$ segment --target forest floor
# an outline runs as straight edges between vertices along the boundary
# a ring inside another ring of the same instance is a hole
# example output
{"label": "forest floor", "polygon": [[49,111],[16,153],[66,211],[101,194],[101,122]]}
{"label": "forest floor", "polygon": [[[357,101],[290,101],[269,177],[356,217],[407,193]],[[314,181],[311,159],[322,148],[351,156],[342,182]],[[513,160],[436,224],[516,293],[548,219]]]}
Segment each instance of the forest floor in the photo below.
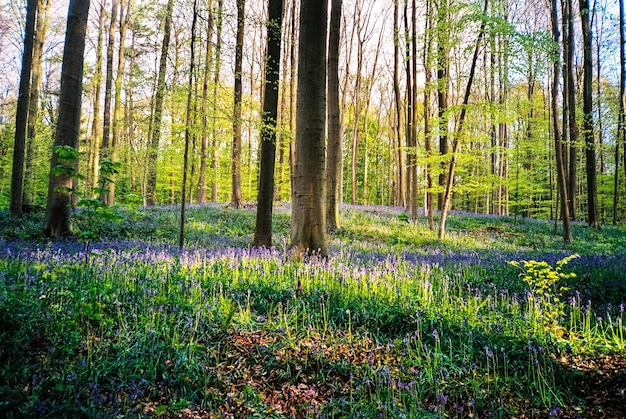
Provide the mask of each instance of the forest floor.
{"label": "forest floor", "polygon": [[549,221],[452,212],[445,241],[438,240],[423,217],[413,224],[399,208],[343,206],[341,228],[329,236],[330,258],[301,260],[288,253],[290,213],[288,204],[278,205],[274,219],[274,249],[252,249],[255,209],[230,210],[223,205],[192,205],[188,210],[185,250],[177,248],[177,207],[115,208],[115,218],[82,211],[74,215],[75,238],[52,242],[41,236],[42,214],[30,214],[20,222],[11,221],[0,211],[0,417],[26,417],[345,418],[483,418],[626,418],[626,228],[609,226],[597,231],[577,222],[574,226],[575,243],[564,244]]}

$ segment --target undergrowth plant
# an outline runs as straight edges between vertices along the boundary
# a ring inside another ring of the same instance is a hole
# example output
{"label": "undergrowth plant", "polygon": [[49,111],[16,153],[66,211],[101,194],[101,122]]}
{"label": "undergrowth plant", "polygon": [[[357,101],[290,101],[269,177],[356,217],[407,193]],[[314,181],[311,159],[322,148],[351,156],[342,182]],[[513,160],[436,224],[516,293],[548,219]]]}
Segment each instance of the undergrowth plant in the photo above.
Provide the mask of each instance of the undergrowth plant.
{"label": "undergrowth plant", "polygon": [[512,261],[508,262],[521,270],[520,277],[529,287],[527,296],[531,321],[537,324],[541,331],[560,337],[564,330],[560,322],[565,314],[565,303],[563,295],[569,288],[563,284],[567,280],[575,278],[576,274],[572,272],[568,273],[563,272],[563,266],[579,255],[570,255],[558,261],[554,267],[544,261],[529,260],[525,261]]}

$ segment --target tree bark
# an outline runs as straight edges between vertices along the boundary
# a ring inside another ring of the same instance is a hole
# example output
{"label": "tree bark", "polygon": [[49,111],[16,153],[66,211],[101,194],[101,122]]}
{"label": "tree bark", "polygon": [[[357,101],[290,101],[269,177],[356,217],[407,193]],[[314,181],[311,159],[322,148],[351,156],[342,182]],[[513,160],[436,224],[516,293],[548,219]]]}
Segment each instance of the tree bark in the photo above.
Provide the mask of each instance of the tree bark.
{"label": "tree bark", "polygon": [[330,31],[328,53],[328,139],[327,162],[327,226],[330,231],[337,230],[340,226],[339,206],[343,155],[342,149],[343,129],[343,116],[340,108],[339,87],[339,60],[342,4],[342,0],[332,0],[330,24]]}
{"label": "tree bark", "polygon": [[231,203],[232,207],[237,208],[241,207],[243,202],[242,195],[241,157],[242,149],[242,73],[243,51],[245,20],[245,0],[237,0],[237,28],[235,54],[235,60],[234,97],[233,128],[232,157],[232,194]]}
{"label": "tree bark", "polygon": [[30,88],[33,54],[33,49],[37,0],[27,0],[27,12],[23,51],[18,100],[16,113],[15,134],[12,169],[11,186],[10,213],[12,217],[21,218],[23,214],[22,200],[23,195],[24,162],[26,137],[30,92]]}
{"label": "tree bark", "polygon": [[584,116],[583,123],[583,127],[585,142],[586,170],[587,180],[588,208],[588,225],[595,228],[599,227],[597,193],[595,142],[593,130],[593,108],[592,85],[593,81],[592,42],[590,24],[590,12],[588,0],[579,0],[583,40],[583,112]]}
{"label": "tree bark", "polygon": [[315,0],[302,0],[300,15],[300,32],[298,66],[298,89],[297,98],[295,167],[294,186],[294,200],[292,208],[291,247],[301,254],[315,253],[325,257],[328,253],[326,242],[325,146],[326,90],[326,56],[327,2]]}
{"label": "tree bark", "polygon": [[[90,0],[71,0],[69,6],[62,68],[58,118],[54,146],[70,146],[77,150],[79,135],[85,41]],[[72,186],[72,178],[64,174],[58,176],[54,174],[53,169],[60,163],[57,153],[53,153],[51,160],[51,171],[49,177],[47,203],[45,219],[44,232],[48,236],[56,238],[71,234],[70,217],[71,196],[69,190]]]}

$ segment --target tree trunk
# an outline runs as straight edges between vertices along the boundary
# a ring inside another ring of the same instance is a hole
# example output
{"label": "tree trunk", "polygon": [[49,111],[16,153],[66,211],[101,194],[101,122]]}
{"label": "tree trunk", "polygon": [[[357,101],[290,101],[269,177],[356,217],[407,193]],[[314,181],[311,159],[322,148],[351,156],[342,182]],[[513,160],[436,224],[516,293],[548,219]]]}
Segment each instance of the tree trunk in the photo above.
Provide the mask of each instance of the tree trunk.
{"label": "tree trunk", "polygon": [[[625,43],[626,39],[624,26],[626,22],[624,18],[624,0],[619,0],[619,31],[620,53],[620,70],[619,93],[619,107],[618,130],[618,137],[615,143],[615,154],[614,192],[613,213],[613,223],[617,224],[618,220],[619,184],[620,143],[624,144],[626,157],[626,117],[624,104],[626,89],[626,50]],[[626,175],[626,163],[624,169]]]}
{"label": "tree trunk", "polygon": [[274,194],[274,180],[276,145],[276,125],[278,114],[279,79],[281,56],[281,33],[283,0],[270,0],[268,6],[267,37],[267,54],[265,62],[265,83],[263,103],[263,117],[261,132],[261,157],[256,225],[254,237],[254,246],[263,247],[272,247],[272,218]]}
{"label": "tree trunk", "polygon": [[325,257],[328,252],[326,242],[325,146],[326,88],[326,62],[327,2],[315,0],[302,0],[300,15],[300,31],[298,69],[298,91],[297,98],[295,168],[291,236],[291,247],[301,254],[315,253]]}
{"label": "tree trunk", "polygon": [[242,147],[242,70],[245,21],[245,0],[237,0],[237,28],[235,56],[235,60],[234,99],[233,126],[232,161],[232,194],[231,205],[235,208],[240,208],[243,202],[242,193],[241,159]]}
{"label": "tree trunk", "polygon": [[441,241],[444,237],[445,233],[445,227],[447,215],[452,195],[452,191],[456,166],[456,161],[458,154],[463,133],[464,122],[472,86],[479,53],[481,41],[484,35],[487,18],[487,9],[489,0],[485,0],[481,25],[479,31],[466,88],[462,104],[461,112],[459,117],[458,126],[456,130],[452,154],[446,179],[447,180],[444,197],[438,236]]}
{"label": "tree trunk", "polygon": [[[58,118],[54,146],[70,146],[77,150],[79,135],[85,41],[90,0],[71,0],[69,6],[62,68]],[[68,189],[72,187],[72,178],[65,173],[55,175],[53,169],[65,162],[59,161],[57,153],[53,153],[51,160],[51,170],[49,178],[47,203],[44,230],[45,234],[51,237],[61,237],[71,234],[70,215],[71,194]]]}
{"label": "tree trunk", "polygon": [[[126,55],[125,40],[127,31],[131,17],[132,0],[128,0],[124,8],[123,0],[120,8],[119,23],[119,33],[120,37],[119,44],[117,70],[114,85],[115,90],[113,111],[112,128],[112,134],[110,146],[111,151],[110,156],[111,160],[115,162],[118,161],[119,149],[119,145],[122,127],[122,107],[121,98],[122,82],[125,69],[125,53]],[[108,185],[108,194],[107,201],[108,205],[113,205],[115,200],[115,177],[112,173],[109,177],[111,179]]]}
{"label": "tree trunk", "polygon": [[551,18],[552,34],[555,45],[553,69],[552,100],[551,99],[552,112],[553,132],[555,144],[555,152],[557,167],[557,183],[561,200],[561,207],[563,222],[563,238],[566,243],[570,243],[573,240],[571,228],[568,201],[568,193],[567,188],[560,129],[559,124],[559,97],[558,90],[561,64],[559,58],[559,32],[558,19],[557,0],[551,0]]}
{"label": "tree trunk", "polygon": [[403,96],[400,87],[400,81],[399,77],[400,71],[400,30],[399,25],[400,11],[399,4],[400,0],[394,0],[394,70],[393,83],[396,115],[395,134],[397,143],[396,150],[398,166],[397,169],[397,177],[396,194],[397,198],[395,204],[406,208],[406,195],[405,176],[404,151],[402,145],[403,133],[402,135],[403,119],[402,100]]}
{"label": "tree trunk", "polygon": [[[448,18],[448,7],[447,0],[441,0],[437,12],[437,27],[436,31],[437,37],[437,47],[438,51],[437,60],[438,109],[439,127],[439,151],[443,157],[449,153],[447,107],[448,109],[449,69],[449,61],[448,57],[449,51],[449,42],[447,38]],[[442,160],[441,167],[442,172],[439,176],[439,186],[444,188],[447,183],[446,172],[446,163]],[[444,211],[444,192],[440,192],[438,196],[438,210]]]}
{"label": "tree trunk", "polygon": [[154,113],[151,132],[150,133],[150,141],[148,149],[148,157],[147,196],[146,203],[150,206],[156,205],[157,201],[156,186],[157,188],[157,163],[161,133],[161,128],[163,112],[163,105],[165,94],[165,79],[167,68],[168,53],[171,34],[171,18],[173,7],[173,0],[168,0],[165,13],[164,32],[157,81],[157,85],[155,94]]}
{"label": "tree trunk", "polygon": [[198,14],[197,0],[194,0],[193,7],[193,15],[191,28],[190,51],[190,61],[186,110],[185,136],[185,140],[183,162],[183,176],[181,196],[181,208],[179,226],[179,248],[182,249],[184,245],[185,229],[185,214],[187,195],[188,162],[189,158],[189,148],[192,135],[193,113],[192,101],[194,94],[195,51],[196,33],[196,29]]}
{"label": "tree trunk", "polygon": [[[219,198],[219,170],[218,135],[217,125],[215,122],[217,111],[217,105],[214,100],[213,111],[213,118],[212,146],[211,144],[212,151],[211,170],[213,174],[213,178],[211,186],[211,202],[217,202]],[[223,0],[218,0],[217,12],[216,33],[215,59],[214,82],[214,97],[218,97],[218,85],[220,80],[221,68],[221,42],[223,22]]]}
{"label": "tree trunk", "polygon": [[328,52],[328,139],[327,162],[327,226],[330,231],[334,231],[340,227],[339,205],[343,155],[342,149],[343,127],[342,113],[340,108],[339,87],[339,59],[342,4],[342,0],[333,0],[331,8],[330,33]]}
{"label": "tree trunk", "polygon": [[567,111],[569,135],[569,169],[567,178],[568,186],[568,200],[570,216],[572,220],[576,220],[576,201],[577,179],[577,171],[578,127],[576,117],[576,106],[575,83],[574,73],[575,73],[574,61],[575,51],[575,35],[573,21],[573,13],[572,0],[566,0],[565,8],[567,11],[567,17],[564,12],[563,18],[567,23],[567,29],[564,33],[567,37],[564,43],[564,57],[566,74],[564,86],[567,86]]}
{"label": "tree trunk", "polygon": [[431,94],[432,76],[430,64],[431,56],[431,37],[430,32],[432,19],[431,18],[431,0],[427,0],[426,7],[423,62],[425,76],[424,99],[424,135],[425,149],[427,161],[426,168],[426,186],[427,190],[426,195],[426,208],[428,216],[428,224],[430,230],[434,230],[434,195],[432,191],[433,186],[432,177],[432,165],[429,160],[432,156],[431,129],[430,119],[431,113]]}
{"label": "tree trunk", "polygon": [[[101,150],[101,159],[112,159],[111,134],[112,123],[111,108],[113,84],[113,64],[115,40],[115,35],[117,28],[117,15],[120,0],[112,0],[112,8],[107,48],[107,52],[104,103],[103,126],[103,134]],[[109,191],[112,183],[108,183],[106,191],[100,191],[101,199],[106,205],[112,205],[112,202],[109,202]],[[105,184],[100,179],[99,184]]]}
{"label": "tree trunk", "polygon": [[590,12],[588,0],[579,0],[583,40],[583,115],[584,113],[583,125],[585,144],[586,166],[588,205],[588,225],[595,228],[599,227],[598,214],[597,192],[596,169],[595,142],[593,130],[593,105],[592,88],[593,78],[592,55],[592,42],[590,24]]}
{"label": "tree trunk", "polygon": [[35,182],[35,177],[36,163],[39,154],[39,150],[35,143],[37,131],[40,86],[41,82],[43,51],[45,37],[47,30],[50,5],[50,1],[46,0],[38,0],[34,43],[33,47],[32,70],[27,127],[26,152],[23,197],[23,205],[30,205],[34,203],[37,194]]}
{"label": "tree trunk", "polygon": [[205,53],[204,72],[202,96],[201,106],[202,122],[201,144],[200,153],[200,162],[196,200],[199,203],[205,203],[207,200],[207,176],[206,178],[209,142],[208,136],[209,132],[208,115],[208,99],[211,70],[210,69],[212,60],[213,32],[214,15],[213,14],[213,0],[208,0],[207,36],[205,42]]}
{"label": "tree trunk", "polygon": [[24,48],[22,58],[22,67],[20,77],[19,93],[16,114],[15,136],[13,158],[11,185],[10,215],[14,217],[21,218],[23,214],[22,200],[23,194],[24,160],[27,125],[30,94],[30,86],[33,55],[33,49],[37,4],[37,0],[28,0],[25,32],[24,37]]}
{"label": "tree trunk", "polygon": [[100,144],[100,132],[101,118],[100,111],[103,59],[103,44],[105,17],[105,3],[103,0],[100,5],[99,16],[97,45],[96,46],[96,55],[95,72],[93,78],[93,90],[94,94],[93,101],[93,117],[90,139],[89,160],[88,165],[87,188],[88,186],[87,196],[92,198],[92,188],[97,185],[99,176]]}

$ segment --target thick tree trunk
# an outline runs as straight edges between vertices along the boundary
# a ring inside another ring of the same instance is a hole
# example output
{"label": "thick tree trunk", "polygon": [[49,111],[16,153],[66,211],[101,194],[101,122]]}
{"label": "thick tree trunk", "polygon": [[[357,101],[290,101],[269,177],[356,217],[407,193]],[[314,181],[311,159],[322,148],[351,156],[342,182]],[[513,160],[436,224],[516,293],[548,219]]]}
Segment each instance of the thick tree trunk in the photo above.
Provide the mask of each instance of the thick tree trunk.
{"label": "thick tree trunk", "polygon": [[340,108],[339,87],[339,58],[342,4],[342,0],[333,0],[331,9],[330,32],[328,54],[328,139],[327,162],[327,228],[332,231],[340,227],[339,207],[343,154],[342,150],[343,128],[342,112]]}
{"label": "thick tree trunk", "polygon": [[245,20],[245,0],[237,0],[237,28],[235,56],[235,60],[234,99],[233,126],[232,159],[232,194],[231,203],[232,207],[237,208],[241,207],[243,203],[242,192],[241,158],[242,148],[242,73],[243,51]]}
{"label": "thick tree trunk", "polygon": [[167,69],[167,65],[169,46],[171,35],[171,18],[173,7],[173,0],[168,0],[165,13],[164,32],[158,73],[157,78],[157,83],[154,101],[154,113],[150,135],[150,142],[148,148],[148,159],[147,194],[146,201],[147,205],[151,206],[157,204],[157,195],[156,191],[157,185],[157,163],[161,133],[161,128],[163,113],[163,105],[165,94],[165,78]]}
{"label": "thick tree trunk", "polygon": [[593,127],[593,108],[592,85],[593,81],[592,52],[592,42],[590,24],[590,12],[588,0],[579,0],[583,40],[583,115],[584,113],[583,125],[585,145],[588,206],[588,217],[587,222],[590,227],[599,227],[598,214],[597,189],[596,170],[596,151]]}
{"label": "thick tree trunk", "polygon": [[325,257],[328,252],[326,242],[325,144],[326,94],[326,62],[327,2],[315,0],[302,0],[300,16],[300,33],[298,67],[298,83],[296,128],[296,157],[292,212],[291,247],[301,254],[315,253]]}
{"label": "thick tree trunk", "polygon": [[[62,68],[58,119],[55,137],[54,146],[68,146],[78,149],[81,107],[84,53],[89,8],[90,0],[71,0],[69,7]],[[71,234],[70,221],[70,213],[71,195],[68,189],[72,187],[72,178],[65,173],[55,176],[53,169],[64,162],[58,160],[58,153],[53,153],[51,160],[51,170],[49,178],[47,204],[44,229],[45,234],[51,237],[60,237]]]}
{"label": "thick tree trunk", "polygon": [[[448,27],[448,0],[441,0],[438,6],[437,17],[437,47],[438,51],[437,60],[438,109],[439,127],[439,151],[442,156],[449,154],[448,131],[448,121],[447,116],[449,83],[448,79],[449,73],[449,45],[447,29]],[[441,166],[442,173],[439,176],[439,186],[444,188],[447,183],[446,172],[446,163],[442,161]],[[444,193],[443,191],[438,194],[438,210],[444,211]]]}
{"label": "thick tree trunk", "polygon": [[11,188],[10,214],[14,217],[21,218],[23,214],[22,201],[23,193],[24,162],[26,137],[30,92],[30,86],[32,66],[36,11],[37,7],[37,0],[27,0],[27,11],[26,24],[24,38],[24,48],[22,58],[22,67],[20,77],[19,93],[16,114],[15,136],[12,167]]}

